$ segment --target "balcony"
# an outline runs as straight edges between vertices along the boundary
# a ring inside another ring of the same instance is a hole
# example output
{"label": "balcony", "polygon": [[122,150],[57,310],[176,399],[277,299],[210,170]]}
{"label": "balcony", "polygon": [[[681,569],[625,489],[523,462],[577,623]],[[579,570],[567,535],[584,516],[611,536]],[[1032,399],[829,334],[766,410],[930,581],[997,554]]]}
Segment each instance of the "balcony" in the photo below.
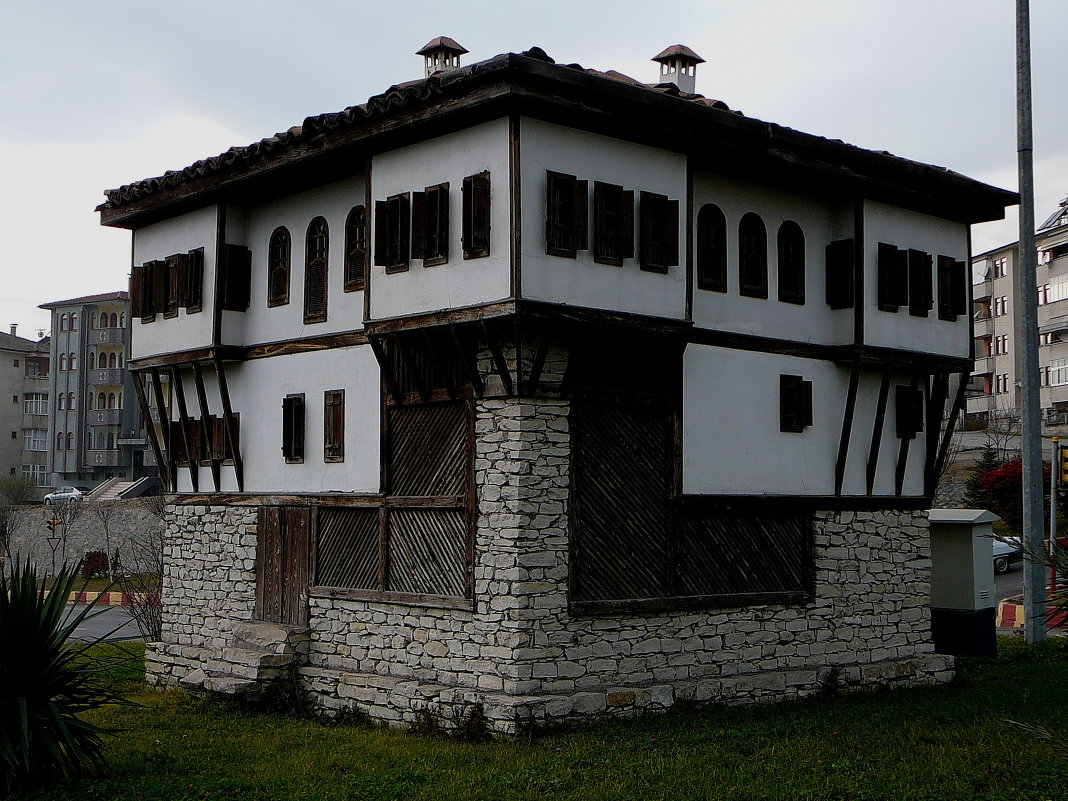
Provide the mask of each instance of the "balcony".
{"label": "balcony", "polygon": [[120,465],[120,452],[116,449],[91,449],[86,452],[86,458],[85,467],[91,468],[100,467],[116,467]]}
{"label": "balcony", "polygon": [[124,340],[125,329],[120,328],[105,328],[88,331],[87,343],[91,345],[105,345],[122,344]]}
{"label": "balcony", "polygon": [[994,356],[979,357],[977,356],[974,361],[973,374],[988,374],[994,371]]}
{"label": "balcony", "polygon": [[993,334],[994,326],[994,321],[992,316],[988,315],[981,315],[974,318],[974,337],[990,336]]}
{"label": "balcony", "polygon": [[123,382],[123,370],[116,368],[111,368],[107,369],[93,369],[88,371],[87,378],[87,383],[96,386],[120,386]]}
{"label": "balcony", "polygon": [[103,425],[112,426],[121,424],[122,413],[122,409],[102,409],[100,410],[91,410],[86,412],[86,421],[88,426],[99,426]]}

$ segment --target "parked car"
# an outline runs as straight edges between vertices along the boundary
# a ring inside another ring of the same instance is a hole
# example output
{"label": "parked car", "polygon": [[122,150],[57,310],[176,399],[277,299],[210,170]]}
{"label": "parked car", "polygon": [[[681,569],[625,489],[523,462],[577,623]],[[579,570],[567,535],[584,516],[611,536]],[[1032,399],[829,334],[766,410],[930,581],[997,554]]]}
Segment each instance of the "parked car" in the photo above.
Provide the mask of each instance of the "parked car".
{"label": "parked car", "polygon": [[996,574],[1006,573],[1012,563],[1022,561],[1023,555],[1022,542],[1020,538],[1016,537],[1004,540],[993,540],[993,567]]}
{"label": "parked car", "polygon": [[45,505],[50,505],[79,502],[83,500],[83,492],[74,486],[62,486],[44,496],[43,501]]}

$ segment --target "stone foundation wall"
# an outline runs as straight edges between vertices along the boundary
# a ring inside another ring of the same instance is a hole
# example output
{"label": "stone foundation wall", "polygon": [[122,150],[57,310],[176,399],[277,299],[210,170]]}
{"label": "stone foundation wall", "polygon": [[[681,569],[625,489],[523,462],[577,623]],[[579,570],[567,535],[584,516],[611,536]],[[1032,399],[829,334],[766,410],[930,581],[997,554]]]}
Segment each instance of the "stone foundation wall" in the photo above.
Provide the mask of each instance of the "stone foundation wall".
{"label": "stone foundation wall", "polygon": [[146,671],[149,682],[171,686],[212,659],[217,659],[229,644],[234,622],[252,620],[255,606],[255,576],[257,511],[256,507],[218,506],[171,506],[164,534],[163,617],[163,642],[149,644],[146,649]]}

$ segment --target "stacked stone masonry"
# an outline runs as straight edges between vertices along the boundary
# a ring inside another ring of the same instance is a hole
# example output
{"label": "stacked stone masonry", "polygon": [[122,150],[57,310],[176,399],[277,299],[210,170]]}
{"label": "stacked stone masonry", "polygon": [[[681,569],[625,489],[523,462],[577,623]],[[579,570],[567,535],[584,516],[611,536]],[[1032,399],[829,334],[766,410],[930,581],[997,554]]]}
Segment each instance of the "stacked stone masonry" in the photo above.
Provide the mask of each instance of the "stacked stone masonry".
{"label": "stacked stone masonry", "polygon": [[[568,603],[569,403],[565,400],[492,399],[477,402],[475,464],[478,512],[475,548],[473,609],[463,610],[311,597],[309,659],[296,671],[315,703],[327,710],[356,708],[374,718],[399,723],[413,720],[418,710],[430,710],[446,724],[479,703],[492,729],[510,734],[530,722],[579,722],[668,708],[680,700],[734,704],[795,698],[816,693],[833,680],[846,687],[935,684],[952,678],[952,658],[933,653],[929,605],[930,556],[927,521],[924,512],[817,512],[814,517],[814,596],[804,604],[604,616],[571,614]],[[150,648],[149,675],[158,683],[175,683],[227,649],[234,622],[251,619],[255,605],[255,508],[176,506],[167,533],[164,643]]]}

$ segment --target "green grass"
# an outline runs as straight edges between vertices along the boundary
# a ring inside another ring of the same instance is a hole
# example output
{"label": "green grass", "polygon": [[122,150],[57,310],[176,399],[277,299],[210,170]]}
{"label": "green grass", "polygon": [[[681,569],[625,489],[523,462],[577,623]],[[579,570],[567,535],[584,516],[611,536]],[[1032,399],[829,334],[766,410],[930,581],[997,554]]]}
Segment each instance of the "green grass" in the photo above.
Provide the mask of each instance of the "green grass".
{"label": "green grass", "polygon": [[418,738],[396,730],[356,726],[326,726],[312,721],[243,712],[229,705],[197,703],[173,692],[155,692],[140,686],[127,666],[114,676],[139,707],[114,707],[94,713],[93,721],[125,730],[106,742],[110,771],[100,777],[64,784],[28,798],[74,800],[295,799],[729,799],[740,801],[763,799],[898,799],[944,801],[971,799],[1068,799],[1068,761],[1064,754],[1006,722],[1006,718],[1041,725],[1068,738],[1068,657],[1060,640],[1034,649],[1003,639],[999,659],[968,661],[956,683],[947,687],[874,693],[770,706],[723,709],[713,707],[543,736],[531,741],[500,740],[479,745]]}
{"label": "green grass", "polygon": [[[75,592],[101,592],[105,590],[119,592],[121,588],[119,581],[111,582],[107,575],[85,579],[79,578],[75,583],[74,588]],[[154,586],[158,590],[158,578],[149,574],[135,574],[135,578],[148,587]],[[46,589],[51,588],[54,578],[46,577],[40,580]],[[142,584],[135,583],[134,586],[142,586]]]}

